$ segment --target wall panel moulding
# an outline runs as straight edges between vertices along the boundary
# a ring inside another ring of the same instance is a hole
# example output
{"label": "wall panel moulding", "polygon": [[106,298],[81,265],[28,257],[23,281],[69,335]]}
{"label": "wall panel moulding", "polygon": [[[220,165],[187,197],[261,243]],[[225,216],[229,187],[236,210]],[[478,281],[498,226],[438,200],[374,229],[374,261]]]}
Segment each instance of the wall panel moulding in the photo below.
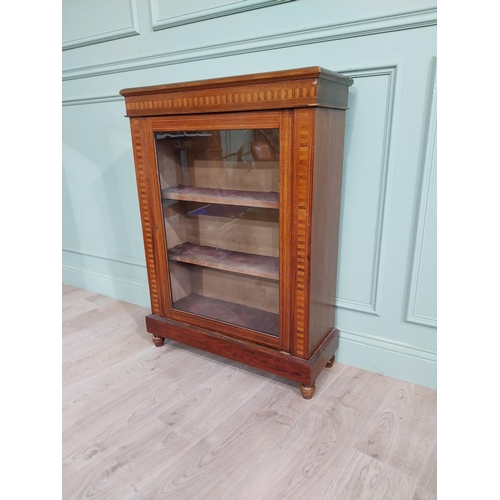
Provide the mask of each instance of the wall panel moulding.
{"label": "wall panel moulding", "polygon": [[174,2],[167,0],[151,0],[152,26],[155,31],[225,16],[260,8],[274,6],[290,2],[296,0],[241,0],[237,1],[231,0],[212,0],[200,2]]}
{"label": "wall panel moulding", "polygon": [[140,34],[138,17],[137,0],[102,0],[94,3],[92,9],[89,9],[85,2],[63,2],[62,18],[63,40],[62,47],[63,51],[96,44]]}
{"label": "wall panel moulding", "polygon": [[63,71],[63,81],[111,74],[142,69],[147,69],[164,66],[256,52],[331,41],[390,32],[436,25],[436,9],[427,9],[408,13],[385,16],[338,24],[331,23],[312,28],[287,31],[252,37],[229,40],[222,43],[207,45],[135,58],[111,61],[105,63],[82,67],[69,68]]}

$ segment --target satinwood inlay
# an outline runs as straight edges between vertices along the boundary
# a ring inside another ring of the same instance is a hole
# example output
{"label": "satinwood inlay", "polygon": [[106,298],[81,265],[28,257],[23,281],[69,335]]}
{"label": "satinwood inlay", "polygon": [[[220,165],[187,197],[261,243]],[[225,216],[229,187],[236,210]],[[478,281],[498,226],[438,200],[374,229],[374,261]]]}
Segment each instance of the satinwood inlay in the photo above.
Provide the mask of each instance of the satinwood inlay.
{"label": "satinwood inlay", "polygon": [[227,88],[211,90],[211,95],[200,96],[198,91],[192,90],[171,93],[171,97],[161,94],[148,96],[148,98],[131,96],[126,99],[127,116],[136,116],[145,114],[168,114],[198,112],[212,112],[222,105],[237,110],[251,109],[257,104],[264,108],[292,107],[314,105],[317,97],[317,86],[311,82],[297,81],[285,85],[275,84],[259,85],[264,88],[254,88],[246,86],[242,88]]}
{"label": "satinwood inlay", "polygon": [[132,138],[134,149],[136,169],[136,175],[142,223],[145,252],[152,310],[153,314],[160,314],[160,307],[158,289],[158,282],[154,257],[153,238],[153,230],[151,220],[151,214],[149,204],[148,185],[145,170],[145,163],[142,143],[141,140],[141,133],[140,122],[137,120],[131,120]]}
{"label": "satinwood inlay", "polygon": [[295,233],[297,249],[296,256],[295,325],[295,355],[302,357],[306,354],[306,330],[309,323],[308,305],[309,289],[309,264],[308,255],[310,244],[310,227],[309,227],[311,171],[310,165],[311,161],[310,153],[311,149],[310,140],[313,125],[309,110],[297,110],[296,134],[298,139],[296,171],[296,192],[295,197],[297,205],[296,211],[296,226]]}

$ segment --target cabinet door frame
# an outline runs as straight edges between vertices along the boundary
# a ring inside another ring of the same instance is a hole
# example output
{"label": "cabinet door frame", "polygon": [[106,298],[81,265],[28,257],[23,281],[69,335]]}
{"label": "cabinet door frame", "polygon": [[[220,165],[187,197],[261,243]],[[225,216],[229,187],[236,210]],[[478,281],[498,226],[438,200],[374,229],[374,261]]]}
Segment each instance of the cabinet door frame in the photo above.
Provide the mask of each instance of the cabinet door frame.
{"label": "cabinet door frame", "polygon": [[[224,334],[234,338],[259,344],[286,352],[290,352],[292,332],[291,328],[292,296],[291,292],[294,288],[292,268],[292,255],[296,246],[292,236],[292,213],[293,201],[292,178],[293,157],[292,136],[292,121],[293,111],[289,110],[264,111],[172,116],[147,117],[135,120],[140,123],[140,150],[143,157],[143,169],[142,182],[138,181],[148,272],[152,297],[152,310],[153,314],[178,322]],[[161,192],[155,145],[154,133],[169,130],[234,130],[255,128],[280,128],[279,248],[280,268],[279,293],[279,338],[239,326],[173,309],[170,285],[169,265],[166,244]],[[141,197],[142,185],[145,181],[148,192]]]}

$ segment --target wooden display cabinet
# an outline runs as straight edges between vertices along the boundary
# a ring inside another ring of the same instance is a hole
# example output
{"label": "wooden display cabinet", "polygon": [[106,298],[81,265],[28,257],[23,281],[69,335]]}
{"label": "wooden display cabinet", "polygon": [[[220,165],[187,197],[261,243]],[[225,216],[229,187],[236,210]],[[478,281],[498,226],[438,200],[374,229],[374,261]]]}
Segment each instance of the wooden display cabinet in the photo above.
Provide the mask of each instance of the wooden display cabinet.
{"label": "wooden display cabinet", "polygon": [[308,400],[314,393],[316,379],[323,367],[332,365],[338,342],[334,308],[345,117],[349,88],[353,79],[316,67],[303,69],[122,90],[130,120],[152,310],[145,321],[157,347],[170,339],[300,382],[302,396]]}

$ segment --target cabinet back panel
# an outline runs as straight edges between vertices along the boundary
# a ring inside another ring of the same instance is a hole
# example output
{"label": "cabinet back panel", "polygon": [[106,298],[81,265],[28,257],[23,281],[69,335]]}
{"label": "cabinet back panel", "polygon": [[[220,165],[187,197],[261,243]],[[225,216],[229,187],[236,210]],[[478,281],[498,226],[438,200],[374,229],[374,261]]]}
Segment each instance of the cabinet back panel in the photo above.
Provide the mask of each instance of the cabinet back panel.
{"label": "cabinet back panel", "polygon": [[[165,217],[165,225],[169,249],[182,243],[189,242],[197,245],[208,246],[228,250],[275,257],[279,257],[279,233],[278,212],[274,210],[256,209],[248,209],[244,207],[238,207],[232,210],[234,217],[226,217],[206,215],[181,215],[173,210],[169,210],[170,217]],[[208,213],[213,210],[218,210],[215,205],[202,206],[199,210]]]}
{"label": "cabinet back panel", "polygon": [[195,186],[221,189],[242,190],[273,192],[279,192],[279,161],[241,162],[211,161],[194,161],[193,166],[189,168],[189,173],[190,185]]}
{"label": "cabinet back panel", "polygon": [[217,270],[205,268],[198,268],[193,274],[193,289],[194,293],[208,297],[227,301],[275,313],[279,312],[279,283],[275,281]]}
{"label": "cabinet back panel", "polygon": [[175,262],[170,262],[169,266],[171,277],[171,282],[172,300],[175,302],[191,294],[193,290],[191,271],[186,264]]}

